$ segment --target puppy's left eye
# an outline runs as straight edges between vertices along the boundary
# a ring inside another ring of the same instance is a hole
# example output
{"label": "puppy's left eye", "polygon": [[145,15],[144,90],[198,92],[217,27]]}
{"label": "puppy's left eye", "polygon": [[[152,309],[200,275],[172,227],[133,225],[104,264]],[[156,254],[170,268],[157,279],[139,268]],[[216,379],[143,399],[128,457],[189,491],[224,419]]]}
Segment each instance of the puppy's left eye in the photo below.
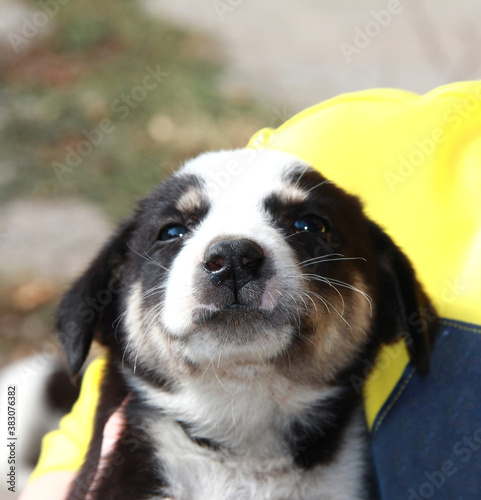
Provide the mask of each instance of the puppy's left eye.
{"label": "puppy's left eye", "polygon": [[325,233],[328,229],[328,225],[327,221],[323,218],[313,214],[308,214],[298,219],[294,222],[294,226],[297,232],[318,232]]}
{"label": "puppy's left eye", "polygon": [[184,226],[180,224],[175,224],[164,227],[160,232],[158,237],[162,241],[167,241],[175,239],[184,237],[190,230]]}

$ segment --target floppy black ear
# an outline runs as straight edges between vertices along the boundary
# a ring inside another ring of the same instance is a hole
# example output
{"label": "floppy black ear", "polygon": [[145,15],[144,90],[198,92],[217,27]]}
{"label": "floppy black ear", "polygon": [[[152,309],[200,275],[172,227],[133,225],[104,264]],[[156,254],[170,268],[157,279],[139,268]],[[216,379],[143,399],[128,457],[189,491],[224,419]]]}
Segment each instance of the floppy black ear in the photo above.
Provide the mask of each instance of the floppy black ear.
{"label": "floppy black ear", "polygon": [[371,235],[380,265],[378,311],[377,312],[377,322],[379,330],[388,342],[397,339],[401,333],[404,336],[411,360],[417,371],[423,375],[428,372],[431,347],[437,327],[437,316],[434,308],[419,282],[417,281],[414,269],[406,256],[386,233],[377,224],[371,223]]}
{"label": "floppy black ear", "polygon": [[103,248],[84,273],[77,280],[63,298],[58,309],[56,325],[59,332],[61,342],[66,352],[69,364],[73,374],[77,374],[82,366],[87,356],[99,321],[113,305],[120,290],[121,267],[129,250],[127,244],[135,225],[133,218],[122,224],[114,235]]}

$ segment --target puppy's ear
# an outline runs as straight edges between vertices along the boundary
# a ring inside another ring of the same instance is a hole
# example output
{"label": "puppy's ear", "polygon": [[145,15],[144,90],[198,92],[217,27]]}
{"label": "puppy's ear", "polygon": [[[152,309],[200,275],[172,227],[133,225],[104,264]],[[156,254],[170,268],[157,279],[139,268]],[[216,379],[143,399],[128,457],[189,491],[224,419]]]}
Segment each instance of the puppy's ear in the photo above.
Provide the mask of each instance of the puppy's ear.
{"label": "puppy's ear", "polygon": [[122,224],[114,235],[103,248],[84,273],[73,285],[62,299],[57,313],[56,324],[60,337],[61,342],[66,352],[69,364],[73,374],[77,374],[82,366],[88,354],[95,330],[100,320],[113,305],[120,290],[121,268],[129,249],[127,244],[136,222],[132,219]]}
{"label": "puppy's ear", "polygon": [[407,257],[384,231],[376,224],[371,223],[370,231],[380,266],[378,307],[377,314],[377,324],[382,336],[387,342],[396,340],[400,334],[404,336],[411,360],[417,371],[423,375],[428,372],[431,346],[437,326],[437,317],[434,307],[418,282],[413,268]]}

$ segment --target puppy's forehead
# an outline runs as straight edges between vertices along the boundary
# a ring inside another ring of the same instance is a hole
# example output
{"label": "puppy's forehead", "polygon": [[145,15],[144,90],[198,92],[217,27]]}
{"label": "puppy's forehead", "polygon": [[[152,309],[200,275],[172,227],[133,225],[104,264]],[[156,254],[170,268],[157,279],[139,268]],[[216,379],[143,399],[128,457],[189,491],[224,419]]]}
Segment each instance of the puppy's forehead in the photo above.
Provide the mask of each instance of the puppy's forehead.
{"label": "puppy's forehead", "polygon": [[189,188],[177,202],[177,207],[181,210],[206,201],[217,205],[221,204],[230,205],[235,201],[244,201],[247,206],[249,200],[259,202],[274,193],[284,199],[287,203],[302,202],[308,197],[308,191],[298,186],[296,180],[310,167],[299,159],[287,153],[276,151],[242,149],[244,150],[226,151],[214,153],[207,153],[189,162],[182,168],[181,173],[195,176],[200,182],[198,186]]}

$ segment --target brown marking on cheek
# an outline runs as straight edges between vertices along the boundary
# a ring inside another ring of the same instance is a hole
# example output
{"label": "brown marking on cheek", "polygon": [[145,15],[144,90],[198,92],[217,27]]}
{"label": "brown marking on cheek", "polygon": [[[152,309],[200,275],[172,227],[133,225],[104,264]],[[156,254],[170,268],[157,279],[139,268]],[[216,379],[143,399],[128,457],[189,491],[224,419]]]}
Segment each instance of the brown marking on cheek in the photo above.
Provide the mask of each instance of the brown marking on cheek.
{"label": "brown marking on cheek", "polygon": [[[303,383],[316,386],[330,383],[335,379],[337,374],[352,363],[368,342],[371,325],[371,307],[367,299],[361,293],[350,290],[343,291],[344,305],[343,320],[336,310],[342,312],[343,304],[340,296],[333,290],[324,290],[323,297],[329,308],[330,313],[320,299],[316,298],[317,314],[313,305],[310,316],[306,322],[303,330],[283,359],[276,360],[278,368],[286,376],[297,383]],[[367,287],[358,276],[350,282],[364,292]]]}
{"label": "brown marking on cheek", "polygon": [[137,365],[140,369],[149,370],[153,373],[161,372],[170,380],[175,383],[188,375],[202,373],[200,369],[191,364],[187,359],[180,357],[178,353],[182,340],[169,336],[163,329],[160,321],[153,321],[152,312],[156,305],[147,305],[143,296],[144,291],[140,282],[136,282],[132,287],[128,299],[128,308],[124,323],[126,327],[125,333],[126,337],[123,341],[125,345],[124,349],[125,362],[133,367]]}

